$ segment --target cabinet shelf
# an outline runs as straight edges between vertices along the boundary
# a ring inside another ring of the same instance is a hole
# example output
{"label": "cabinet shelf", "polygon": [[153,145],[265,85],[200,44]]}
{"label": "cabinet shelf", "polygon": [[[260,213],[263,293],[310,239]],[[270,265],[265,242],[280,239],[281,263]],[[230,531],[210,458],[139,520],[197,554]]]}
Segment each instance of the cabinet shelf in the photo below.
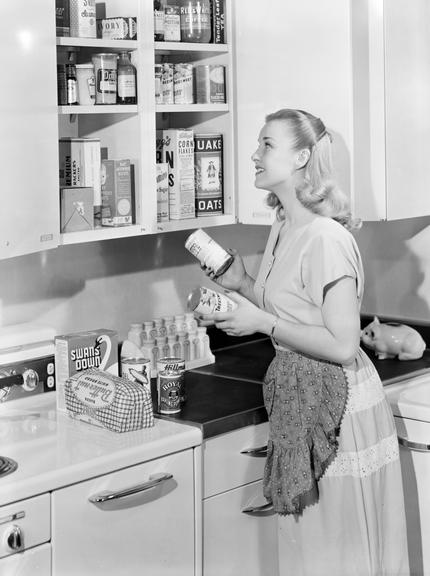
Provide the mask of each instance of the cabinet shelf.
{"label": "cabinet shelf", "polygon": [[197,43],[175,42],[155,42],[154,46],[156,54],[168,54],[180,52],[210,53],[218,53],[223,54],[229,52],[229,46],[226,44],[209,44]]}
{"label": "cabinet shelf", "polygon": [[64,234],[61,234],[61,239],[60,244],[65,245],[83,243],[118,238],[122,238],[140,235],[148,232],[139,225],[131,225],[129,226],[109,227],[105,227],[79,232],[72,232]]}
{"label": "cabinet shelf", "polygon": [[128,114],[138,114],[138,109],[137,105],[117,105],[104,105],[74,106],[59,106],[58,109],[59,114]]}
{"label": "cabinet shelf", "polygon": [[236,223],[235,215],[229,214],[208,216],[197,218],[164,222],[157,222],[157,232],[168,232],[193,229],[198,228],[234,224]]}
{"label": "cabinet shelf", "polygon": [[156,104],[156,112],[158,113],[193,112],[228,112],[229,108],[228,104],[184,104],[186,105],[178,104]]}
{"label": "cabinet shelf", "polygon": [[57,46],[61,46],[99,48],[108,48],[121,50],[124,49],[136,50],[138,46],[137,40],[121,40],[85,38],[65,37],[57,37],[56,40]]}

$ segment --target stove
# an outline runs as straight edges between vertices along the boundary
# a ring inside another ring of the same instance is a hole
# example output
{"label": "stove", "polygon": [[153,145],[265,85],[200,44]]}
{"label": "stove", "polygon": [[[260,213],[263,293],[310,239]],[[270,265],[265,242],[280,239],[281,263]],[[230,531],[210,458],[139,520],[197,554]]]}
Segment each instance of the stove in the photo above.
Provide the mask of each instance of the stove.
{"label": "stove", "polygon": [[17,469],[18,465],[13,459],[7,457],[1,456],[0,457],[0,478],[9,474],[13,472]]}

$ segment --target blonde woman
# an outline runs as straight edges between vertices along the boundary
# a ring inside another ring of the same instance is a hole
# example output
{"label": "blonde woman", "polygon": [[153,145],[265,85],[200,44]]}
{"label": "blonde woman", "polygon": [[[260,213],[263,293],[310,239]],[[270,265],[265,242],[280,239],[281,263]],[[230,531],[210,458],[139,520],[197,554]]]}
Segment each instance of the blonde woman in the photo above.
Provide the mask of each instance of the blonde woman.
{"label": "blonde woman", "polygon": [[203,323],[213,322],[228,334],[239,335],[261,332],[271,336],[276,354],[266,373],[263,390],[270,427],[264,482],[264,494],[278,514],[280,575],[301,576],[403,576],[409,574],[403,495],[397,438],[392,414],[384,396],[381,382],[373,365],[360,347],[360,308],[363,292],[363,268],[357,245],[351,232],[357,225],[350,214],[348,201],[332,179],[331,137],[321,119],[301,110],[283,109],[268,116],[259,136],[257,149],[253,156],[256,187],[269,192],[268,202],[278,214],[272,227],[257,278],[253,279],[247,274],[241,257],[234,251],[235,261],[222,276],[215,278],[211,270],[206,271],[209,277],[226,289],[238,305],[234,312],[205,315]]}

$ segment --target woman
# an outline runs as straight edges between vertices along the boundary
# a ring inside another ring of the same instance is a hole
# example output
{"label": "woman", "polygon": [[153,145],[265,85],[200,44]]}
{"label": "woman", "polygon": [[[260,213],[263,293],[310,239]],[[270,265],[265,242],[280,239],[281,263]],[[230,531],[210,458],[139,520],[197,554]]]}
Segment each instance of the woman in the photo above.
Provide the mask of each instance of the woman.
{"label": "woman", "polygon": [[393,417],[385,399],[380,379],[370,360],[360,348],[360,308],[363,292],[363,269],[357,245],[349,230],[358,225],[350,216],[347,199],[332,180],[331,139],[322,121],[311,114],[299,110],[283,109],[268,116],[259,136],[258,147],[252,158],[256,168],[255,187],[269,191],[268,202],[277,211],[256,281],[247,274],[241,257],[234,251],[235,261],[222,276],[215,278],[211,269],[205,272],[219,285],[234,292],[228,294],[238,304],[234,312],[205,315],[204,323],[213,322],[228,334],[240,336],[260,331],[272,337],[276,354],[266,374],[263,389],[270,427],[263,492],[278,514],[280,574],[316,576],[358,576],[403,575],[409,574],[402,486],[398,447]]}

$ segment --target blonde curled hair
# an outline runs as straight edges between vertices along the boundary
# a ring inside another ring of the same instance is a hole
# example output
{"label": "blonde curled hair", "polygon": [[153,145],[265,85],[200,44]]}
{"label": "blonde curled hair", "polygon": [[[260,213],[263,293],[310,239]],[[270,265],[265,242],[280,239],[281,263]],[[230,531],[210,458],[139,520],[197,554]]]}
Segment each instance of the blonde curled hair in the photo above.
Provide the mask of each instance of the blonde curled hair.
{"label": "blonde curled hair", "polygon": [[[285,121],[291,129],[294,140],[294,149],[298,151],[304,149],[309,149],[310,157],[304,169],[304,181],[296,190],[297,198],[306,208],[319,215],[330,217],[337,221],[350,230],[361,227],[361,220],[352,218],[349,200],[333,179],[332,170],[331,137],[324,124],[320,119],[305,111],[293,109],[282,109],[266,116],[266,123],[273,121]],[[266,200],[268,205],[277,210],[277,217],[281,219],[285,217],[282,206],[277,196],[271,191]]]}

